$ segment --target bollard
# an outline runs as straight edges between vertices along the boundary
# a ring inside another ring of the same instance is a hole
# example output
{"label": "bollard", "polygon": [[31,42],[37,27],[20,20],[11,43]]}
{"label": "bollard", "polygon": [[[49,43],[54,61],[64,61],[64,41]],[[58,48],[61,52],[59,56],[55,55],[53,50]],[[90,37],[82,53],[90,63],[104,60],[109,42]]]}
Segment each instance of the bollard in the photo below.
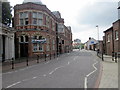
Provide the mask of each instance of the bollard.
{"label": "bollard", "polygon": [[103,52],[102,54],[102,61],[104,61]]}
{"label": "bollard", "polygon": [[51,52],[50,54],[50,61],[51,59]]}
{"label": "bollard", "polygon": [[12,58],[12,69],[14,69],[14,58]]}
{"label": "bollard", "polygon": [[39,63],[39,55],[37,55],[37,63]]}
{"label": "bollard", "polygon": [[28,67],[28,56],[26,60],[26,64]]}
{"label": "bollard", "polygon": [[114,52],[112,52],[112,61],[114,61]]}
{"label": "bollard", "polygon": [[54,59],[55,57],[55,52],[54,54]]}
{"label": "bollard", "polygon": [[46,53],[45,55],[45,62],[46,60]]}
{"label": "bollard", "polygon": [[115,53],[115,61],[117,64],[117,53]]}

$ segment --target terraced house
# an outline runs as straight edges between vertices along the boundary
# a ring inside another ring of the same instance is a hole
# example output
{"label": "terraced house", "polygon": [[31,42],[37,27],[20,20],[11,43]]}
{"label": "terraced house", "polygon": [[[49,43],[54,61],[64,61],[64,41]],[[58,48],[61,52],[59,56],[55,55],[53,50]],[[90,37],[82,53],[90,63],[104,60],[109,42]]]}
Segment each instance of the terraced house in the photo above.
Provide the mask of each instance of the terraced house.
{"label": "terraced house", "polygon": [[65,19],[61,18],[61,14],[57,11],[52,12],[39,0],[24,0],[23,4],[19,4],[15,6],[14,7],[14,26],[17,31],[16,34],[16,57],[25,57],[27,56],[32,57],[36,55],[37,54],[41,55],[44,54],[50,55],[51,54],[56,54],[63,53],[67,51],[71,51],[72,45],[72,37],[71,28],[64,25],[64,20]]}
{"label": "terraced house", "polygon": [[112,27],[111,27],[108,29],[104,31],[105,35],[103,39],[104,49],[104,53],[108,55],[112,55],[112,53],[116,53],[120,52],[120,2],[117,4],[119,4],[118,11],[118,21],[117,19],[114,23],[113,21]]}

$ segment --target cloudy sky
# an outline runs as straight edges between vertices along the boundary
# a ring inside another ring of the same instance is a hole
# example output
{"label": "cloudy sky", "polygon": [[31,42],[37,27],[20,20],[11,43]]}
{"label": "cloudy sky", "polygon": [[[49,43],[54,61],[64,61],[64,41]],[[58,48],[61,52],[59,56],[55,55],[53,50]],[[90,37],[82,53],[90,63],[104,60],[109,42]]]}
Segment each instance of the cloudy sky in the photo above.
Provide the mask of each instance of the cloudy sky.
{"label": "cloudy sky", "polygon": [[[92,38],[98,39],[98,34],[96,26],[97,24],[99,27],[99,36],[102,41],[103,34],[104,35],[103,31],[104,31],[110,27],[111,27],[113,22],[115,22],[118,18],[118,11],[117,9],[118,5],[118,1],[120,0],[41,0],[43,4],[44,4],[52,11],[60,11],[62,18],[64,18],[65,24],[67,26],[71,26],[73,35],[73,40],[77,38],[80,39],[83,43],[87,41],[89,37],[94,37]],[[11,4],[13,6],[17,4],[21,4],[24,0],[8,0]]]}

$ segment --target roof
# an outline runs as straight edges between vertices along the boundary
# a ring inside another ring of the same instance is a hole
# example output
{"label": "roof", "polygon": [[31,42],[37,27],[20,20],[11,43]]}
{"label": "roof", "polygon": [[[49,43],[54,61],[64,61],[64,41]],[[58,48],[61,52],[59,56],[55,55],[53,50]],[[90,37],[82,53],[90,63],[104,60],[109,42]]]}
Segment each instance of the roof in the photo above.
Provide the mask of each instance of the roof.
{"label": "roof", "polygon": [[105,31],[104,32],[104,33],[109,31],[113,30],[113,27],[111,27]]}
{"label": "roof", "polygon": [[24,0],[23,3],[26,3],[31,2],[37,4],[42,4],[41,0]]}

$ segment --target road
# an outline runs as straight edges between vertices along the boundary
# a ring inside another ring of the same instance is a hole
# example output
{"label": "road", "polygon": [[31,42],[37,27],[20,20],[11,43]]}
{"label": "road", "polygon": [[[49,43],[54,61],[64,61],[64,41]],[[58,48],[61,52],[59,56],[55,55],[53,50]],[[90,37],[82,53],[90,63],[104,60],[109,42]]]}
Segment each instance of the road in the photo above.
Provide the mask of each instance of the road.
{"label": "road", "polygon": [[4,73],[3,72],[2,77],[3,81],[2,82],[3,88],[94,88],[98,79],[99,73],[100,73],[100,69],[101,63],[100,65],[101,60],[97,57],[95,52],[91,51],[81,50],[82,51],[76,50],[73,51],[73,52],[65,54],[62,55],[57,58],[44,62],[24,68],[10,72]]}

